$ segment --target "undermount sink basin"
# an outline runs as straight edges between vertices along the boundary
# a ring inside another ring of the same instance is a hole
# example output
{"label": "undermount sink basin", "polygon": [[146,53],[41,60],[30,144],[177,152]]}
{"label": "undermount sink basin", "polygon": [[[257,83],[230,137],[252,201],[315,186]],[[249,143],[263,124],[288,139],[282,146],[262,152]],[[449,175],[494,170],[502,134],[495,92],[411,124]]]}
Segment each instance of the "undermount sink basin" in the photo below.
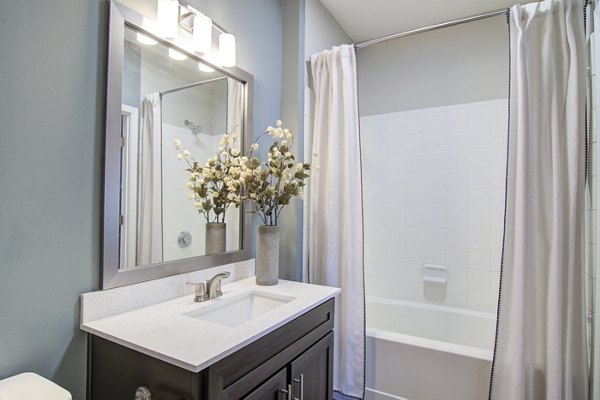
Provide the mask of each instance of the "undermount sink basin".
{"label": "undermount sink basin", "polygon": [[218,298],[215,303],[184,314],[185,315],[200,320],[220,325],[231,327],[235,327],[275,309],[295,299],[294,297],[278,295],[256,291],[251,291],[228,299]]}

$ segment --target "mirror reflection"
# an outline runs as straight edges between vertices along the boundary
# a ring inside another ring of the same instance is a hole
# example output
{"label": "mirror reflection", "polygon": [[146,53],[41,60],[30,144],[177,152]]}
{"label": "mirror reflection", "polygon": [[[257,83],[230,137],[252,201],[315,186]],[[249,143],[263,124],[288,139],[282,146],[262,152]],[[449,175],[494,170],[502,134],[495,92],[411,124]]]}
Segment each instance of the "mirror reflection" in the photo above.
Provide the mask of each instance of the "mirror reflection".
{"label": "mirror reflection", "polygon": [[130,27],[126,27],[123,55],[122,108],[121,195],[120,270],[205,255],[241,250],[241,208],[230,207],[225,215],[224,224],[218,227],[207,223],[202,213],[197,209],[186,185],[189,175],[187,163],[177,157],[179,152],[173,144],[178,140],[182,149],[188,150],[196,161],[202,164],[215,155],[224,133],[234,134],[240,138],[233,146],[243,144],[244,84],[188,57],[182,53]]}

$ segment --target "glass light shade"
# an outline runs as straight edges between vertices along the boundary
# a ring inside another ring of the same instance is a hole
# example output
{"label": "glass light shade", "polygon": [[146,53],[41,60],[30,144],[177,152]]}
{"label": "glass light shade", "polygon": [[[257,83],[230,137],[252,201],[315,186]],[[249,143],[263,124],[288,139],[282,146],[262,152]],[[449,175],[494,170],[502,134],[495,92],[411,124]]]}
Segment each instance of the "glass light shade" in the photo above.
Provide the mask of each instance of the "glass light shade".
{"label": "glass light shade", "polygon": [[179,15],[179,4],[177,0],[158,0],[157,15],[157,21],[162,35],[167,38],[171,39],[177,37],[178,33]]}
{"label": "glass light shade", "polygon": [[208,66],[208,65],[201,62],[199,62],[198,65],[198,69],[201,71],[210,73],[215,71],[212,67]]}
{"label": "glass light shade", "polygon": [[195,50],[201,53],[209,53],[212,48],[212,20],[202,14],[198,14],[194,17],[193,30],[193,41]]}
{"label": "glass light shade", "polygon": [[169,57],[175,60],[180,61],[187,59],[187,55],[181,53],[171,48],[169,48],[168,54],[169,52]]}
{"label": "glass light shade", "polygon": [[232,67],[236,65],[236,37],[232,34],[226,33],[222,33],[219,37],[219,60],[221,65],[225,67]]}
{"label": "glass light shade", "polygon": [[136,37],[138,42],[145,45],[153,45],[157,44],[157,41],[139,32],[137,32]]}

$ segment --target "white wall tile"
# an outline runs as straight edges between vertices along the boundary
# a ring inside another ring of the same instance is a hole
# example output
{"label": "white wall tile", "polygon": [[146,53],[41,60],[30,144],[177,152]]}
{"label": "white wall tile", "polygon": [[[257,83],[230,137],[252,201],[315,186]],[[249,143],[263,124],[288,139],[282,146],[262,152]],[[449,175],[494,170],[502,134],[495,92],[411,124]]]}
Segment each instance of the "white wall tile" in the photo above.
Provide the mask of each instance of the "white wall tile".
{"label": "white wall tile", "polygon": [[459,248],[466,249],[468,246],[468,240],[469,236],[468,233],[468,229],[446,229],[446,248]]}
{"label": "white wall tile", "polygon": [[468,218],[469,210],[465,208],[456,208],[452,209],[447,209],[445,214],[446,218],[446,228],[468,228]]}
{"label": "white wall tile", "polygon": [[489,249],[490,243],[490,230],[474,229],[468,229],[468,249]]}
{"label": "white wall tile", "polygon": [[468,267],[478,269],[486,269],[486,270],[490,269],[490,250],[486,249],[482,250],[468,249]]}
{"label": "white wall tile", "polygon": [[466,268],[468,263],[468,252],[466,248],[445,248],[446,258],[446,264],[448,268]]}
{"label": "white wall tile", "polygon": [[[504,199],[506,148],[506,99],[501,100],[369,116],[361,119],[363,134],[363,162],[365,197],[365,227],[367,294],[415,301],[420,301],[494,312],[500,264],[500,254],[504,216]],[[422,270],[424,262],[447,266],[448,285],[434,288],[422,283]]]}
{"label": "white wall tile", "polygon": [[468,269],[467,273],[468,279],[468,289],[473,290],[490,291],[490,271],[473,269]]}
{"label": "white wall tile", "polygon": [[468,209],[468,227],[478,229],[490,229],[490,209],[486,208],[480,209]]}
{"label": "white wall tile", "polygon": [[451,286],[463,288],[467,288],[468,279],[467,278],[467,268],[449,268],[447,271],[447,280],[448,286]]}

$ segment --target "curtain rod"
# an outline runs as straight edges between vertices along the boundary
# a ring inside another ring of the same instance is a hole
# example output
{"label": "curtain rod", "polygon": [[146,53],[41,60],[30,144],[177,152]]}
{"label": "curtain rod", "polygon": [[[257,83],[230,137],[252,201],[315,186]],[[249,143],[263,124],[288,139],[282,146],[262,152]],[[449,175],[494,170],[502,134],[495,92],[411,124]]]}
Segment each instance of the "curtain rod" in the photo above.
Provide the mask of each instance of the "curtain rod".
{"label": "curtain rod", "polygon": [[214,78],[198,82],[183,86],[164,91],[159,93],[161,97],[167,94],[194,87],[213,82],[225,79],[228,77],[226,76],[222,76],[220,77]]}
{"label": "curtain rod", "polygon": [[[375,44],[390,40],[404,37],[416,34],[453,26],[461,24],[485,19],[505,14],[509,11],[509,8],[502,9],[477,15],[429,26],[412,30],[394,34],[361,42],[355,44],[357,49],[363,48]],[[584,0],[584,8],[590,4],[594,6],[597,0]],[[527,3],[538,2],[539,0],[525,2]]]}
{"label": "curtain rod", "polygon": [[361,42],[355,44],[357,49],[363,48],[375,44],[390,40],[404,37],[420,33],[426,32],[470,22],[481,20],[501,15],[506,13],[508,9],[504,9],[495,11],[446,22],[412,30],[394,34]]}

